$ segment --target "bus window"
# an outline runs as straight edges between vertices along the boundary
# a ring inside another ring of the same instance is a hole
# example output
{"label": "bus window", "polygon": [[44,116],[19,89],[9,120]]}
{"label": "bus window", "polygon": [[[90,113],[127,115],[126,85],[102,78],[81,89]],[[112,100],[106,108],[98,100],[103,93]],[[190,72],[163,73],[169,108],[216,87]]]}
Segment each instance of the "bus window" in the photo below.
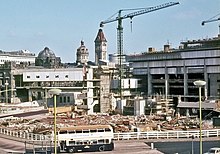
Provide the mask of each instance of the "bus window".
{"label": "bus window", "polygon": [[60,131],[59,134],[67,134],[67,131]]}
{"label": "bus window", "polygon": [[90,130],[91,133],[96,133],[98,131],[96,130]]}
{"label": "bus window", "polygon": [[105,128],[105,132],[107,132],[112,131],[108,128]]}
{"label": "bus window", "polygon": [[76,130],[76,133],[82,133],[82,130]]}
{"label": "bus window", "polygon": [[69,141],[69,145],[75,145],[75,141]]}
{"label": "bus window", "polygon": [[75,132],[75,130],[71,131],[69,131],[69,134],[74,134]]}
{"label": "bus window", "polygon": [[89,133],[89,130],[83,130],[83,133]]}
{"label": "bus window", "polygon": [[110,143],[108,138],[107,140],[106,138],[105,142],[108,143]]}
{"label": "bus window", "polygon": [[91,140],[91,144],[97,144],[97,140]]}
{"label": "bus window", "polygon": [[98,129],[98,132],[104,132],[104,129]]}
{"label": "bus window", "polygon": [[90,141],[87,140],[83,141],[84,146],[85,145],[88,145],[90,143],[88,142]]}
{"label": "bus window", "polygon": [[100,144],[103,144],[104,143],[104,139],[100,139],[102,140],[98,140],[99,145]]}
{"label": "bus window", "polygon": [[82,141],[76,141],[76,145],[82,145]]}

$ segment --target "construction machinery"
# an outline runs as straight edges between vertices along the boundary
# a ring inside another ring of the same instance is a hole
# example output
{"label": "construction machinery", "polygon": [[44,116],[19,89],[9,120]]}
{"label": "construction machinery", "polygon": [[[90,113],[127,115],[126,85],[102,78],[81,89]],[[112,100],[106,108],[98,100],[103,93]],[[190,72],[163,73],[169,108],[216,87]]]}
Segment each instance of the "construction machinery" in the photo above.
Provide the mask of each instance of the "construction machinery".
{"label": "construction machinery", "polygon": [[[116,21],[118,22],[117,33],[117,48],[119,64],[119,86],[120,98],[122,101],[122,78],[124,77],[123,72],[124,72],[123,68],[122,61],[125,55],[123,53],[123,33],[122,20],[125,19],[129,18],[132,20],[133,17],[138,16],[143,14],[148,13],[162,9],[179,4],[179,2],[171,2],[163,4],[157,6],[145,8],[127,9],[122,9],[120,10],[115,14],[113,16],[117,14],[118,14],[118,16],[113,18],[114,17],[111,17],[108,19],[104,21],[101,21],[100,26],[101,27],[105,26],[104,25],[104,24],[111,23]],[[122,12],[125,11],[130,11],[133,10],[137,10],[134,12],[130,13],[123,16],[122,17]]]}
{"label": "construction machinery", "polygon": [[[206,23],[213,22],[220,20],[220,17],[217,18],[215,17],[220,16],[220,13],[211,18],[207,20],[203,21],[202,21],[201,25],[204,26]],[[220,23],[219,25],[219,35],[220,33]]]}

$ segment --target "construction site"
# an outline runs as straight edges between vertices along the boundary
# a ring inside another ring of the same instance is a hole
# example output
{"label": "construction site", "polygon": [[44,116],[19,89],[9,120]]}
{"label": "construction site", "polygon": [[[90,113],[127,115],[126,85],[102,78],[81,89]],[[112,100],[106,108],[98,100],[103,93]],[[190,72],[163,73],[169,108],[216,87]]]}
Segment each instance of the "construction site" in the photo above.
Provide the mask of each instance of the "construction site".
{"label": "construction site", "polygon": [[[220,34],[216,37],[204,39],[181,41],[179,48],[172,48],[170,44],[165,44],[162,52],[150,46],[147,51],[137,54],[125,55],[123,51],[123,32],[122,21],[125,19],[132,19],[137,16],[169,7],[180,4],[171,2],[153,7],[137,9],[136,11],[123,15],[123,9],[118,11],[117,16],[110,19],[101,21],[99,30],[95,39],[95,63],[88,60],[89,53],[84,41],[81,41],[79,47],[76,51],[76,62],[66,64],[61,62],[61,58],[56,56],[52,50],[47,47],[40,51],[37,57],[26,53],[1,53],[3,57],[7,54],[12,58],[16,55],[29,60],[28,62],[24,62],[16,63],[12,60],[5,60],[4,64],[0,64],[0,79],[1,83],[0,104],[0,127],[9,130],[36,134],[53,135],[54,130],[64,127],[68,127],[90,125],[111,125],[115,133],[180,130],[195,130],[202,129],[207,130],[220,127]],[[117,54],[110,57],[108,62],[106,62],[107,54],[107,40],[104,34],[103,26],[113,22],[117,22]],[[218,21],[219,18],[215,19],[202,21],[202,26],[209,22]],[[195,81],[205,81],[202,86],[195,85]]]}

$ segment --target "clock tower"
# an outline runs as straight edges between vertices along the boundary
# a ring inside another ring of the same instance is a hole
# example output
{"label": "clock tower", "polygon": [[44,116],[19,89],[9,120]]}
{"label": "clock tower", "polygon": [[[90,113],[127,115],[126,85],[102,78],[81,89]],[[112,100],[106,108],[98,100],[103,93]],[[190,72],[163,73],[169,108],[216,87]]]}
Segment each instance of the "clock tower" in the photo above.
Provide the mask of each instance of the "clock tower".
{"label": "clock tower", "polygon": [[107,51],[107,41],[102,30],[103,29],[99,29],[97,36],[94,42],[95,42],[95,64],[98,65],[100,60],[102,61],[106,61]]}

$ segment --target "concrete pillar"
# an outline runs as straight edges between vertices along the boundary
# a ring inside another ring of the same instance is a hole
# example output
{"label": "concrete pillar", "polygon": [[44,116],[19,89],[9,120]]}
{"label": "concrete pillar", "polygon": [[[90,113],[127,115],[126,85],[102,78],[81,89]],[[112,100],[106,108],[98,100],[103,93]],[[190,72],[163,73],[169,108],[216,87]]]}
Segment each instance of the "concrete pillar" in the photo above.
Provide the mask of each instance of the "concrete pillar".
{"label": "concrete pillar", "polygon": [[187,67],[185,66],[185,62],[184,65],[184,69],[183,67],[184,71],[184,101],[188,101],[186,100],[186,96],[188,95],[188,84],[187,79],[188,81]]}
{"label": "concrete pillar", "polygon": [[147,71],[148,75],[147,73],[148,77],[148,96],[151,96],[152,94],[152,81],[151,83],[152,79],[152,75],[150,73],[150,69],[148,65],[148,70]]}
{"label": "concrete pillar", "polygon": [[29,88],[28,91],[28,101],[30,101],[31,103],[32,99],[32,92]]}
{"label": "concrete pillar", "polygon": [[208,79],[208,75],[207,71],[206,62],[204,58],[204,80],[206,83],[204,87],[204,96],[206,100],[208,96],[208,94],[209,88],[208,90],[209,85],[207,84],[209,84]]}
{"label": "concrete pillar", "polygon": [[165,67],[165,96],[167,100],[167,96],[170,94],[169,81],[168,69],[169,68]]}

